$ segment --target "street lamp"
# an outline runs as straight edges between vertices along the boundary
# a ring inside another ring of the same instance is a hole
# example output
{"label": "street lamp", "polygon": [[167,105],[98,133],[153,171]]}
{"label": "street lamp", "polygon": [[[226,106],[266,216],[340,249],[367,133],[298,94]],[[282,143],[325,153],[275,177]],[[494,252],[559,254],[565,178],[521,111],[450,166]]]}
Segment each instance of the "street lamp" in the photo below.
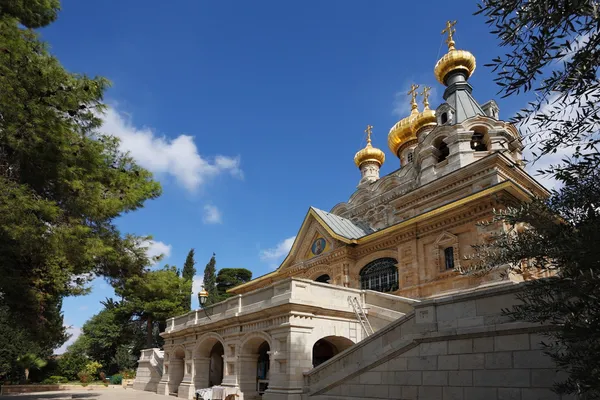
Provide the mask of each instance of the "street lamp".
{"label": "street lamp", "polygon": [[199,303],[200,307],[204,310],[206,316],[210,321],[210,317],[207,312],[207,311],[204,307],[205,303],[206,304],[209,294],[204,288],[203,286],[201,290],[198,294]]}
{"label": "street lamp", "polygon": [[199,303],[202,308],[205,305],[208,298],[209,294],[203,287],[202,289],[198,294]]}

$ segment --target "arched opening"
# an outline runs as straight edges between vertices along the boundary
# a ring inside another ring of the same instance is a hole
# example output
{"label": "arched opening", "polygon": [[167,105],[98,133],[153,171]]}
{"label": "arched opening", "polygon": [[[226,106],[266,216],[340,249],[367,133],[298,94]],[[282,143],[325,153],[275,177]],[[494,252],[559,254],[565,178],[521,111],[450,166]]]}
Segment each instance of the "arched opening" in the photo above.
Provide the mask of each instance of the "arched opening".
{"label": "arched opening", "polygon": [[270,350],[269,344],[265,341],[260,345],[258,352],[259,352],[257,364],[257,390],[260,396],[265,392],[268,387],[269,380],[270,360],[269,354]]}
{"label": "arched opening", "polygon": [[360,272],[361,289],[372,290],[382,292],[390,292],[398,290],[399,286],[397,264],[397,260],[393,258],[380,258],[367,264]]}
{"label": "arched opening", "polygon": [[270,343],[261,336],[257,336],[250,339],[243,344],[241,351],[239,368],[240,368],[239,380],[240,390],[244,393],[244,397],[252,398],[262,394],[268,389],[270,376]]}
{"label": "arched opening", "polygon": [[350,339],[338,336],[330,336],[318,340],[313,346],[312,353],[313,368],[327,361],[336,355],[345,350],[354,344]]}
{"label": "arched opening", "polygon": [[193,355],[194,369],[194,376],[193,378],[195,389],[208,388],[222,383],[224,372],[224,362],[223,358],[224,352],[224,346],[220,339],[213,336],[202,338],[196,348]]}
{"label": "arched opening", "polygon": [[453,270],[454,268],[454,249],[451,245],[450,247],[445,247],[444,252],[445,270]]}
{"label": "arched opening", "polygon": [[181,348],[177,348],[170,358],[169,365],[169,385],[168,383],[169,390],[169,394],[177,394],[179,386],[182,381],[184,376],[185,356],[185,351]]}
{"label": "arched opening", "polygon": [[448,116],[447,112],[445,112],[441,114],[441,124],[444,124],[448,122]]}
{"label": "arched opening", "polygon": [[209,387],[222,384],[223,379],[223,362],[224,350],[223,345],[218,341],[213,347],[210,354],[209,375]]}
{"label": "arched opening", "polygon": [[446,138],[439,138],[434,142],[434,146],[436,149],[436,155],[437,161],[438,163],[446,160],[450,153],[449,147],[448,146],[444,140]]}
{"label": "arched opening", "polygon": [[488,149],[487,140],[487,136],[485,132],[479,129],[476,129],[473,134],[471,138],[470,146],[472,150],[477,151],[487,151]]}
{"label": "arched opening", "polygon": [[328,274],[324,274],[322,275],[321,275],[315,279],[316,282],[325,283],[330,283],[331,278],[330,277]]}

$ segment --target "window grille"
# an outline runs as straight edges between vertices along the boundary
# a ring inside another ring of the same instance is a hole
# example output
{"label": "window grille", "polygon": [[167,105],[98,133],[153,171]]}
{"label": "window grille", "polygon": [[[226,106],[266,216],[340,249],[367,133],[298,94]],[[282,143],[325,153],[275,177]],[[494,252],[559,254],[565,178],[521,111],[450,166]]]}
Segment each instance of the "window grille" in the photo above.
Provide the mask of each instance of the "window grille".
{"label": "window grille", "polygon": [[408,163],[412,163],[413,161],[413,153],[411,150],[407,155],[407,159]]}
{"label": "window grille", "polygon": [[446,270],[450,270],[454,269],[454,248],[452,247],[448,247],[444,249],[445,265]]}
{"label": "window grille", "polygon": [[398,290],[399,286],[398,278],[397,261],[392,258],[383,258],[372,261],[360,271],[361,289],[365,289],[383,292],[388,292]]}

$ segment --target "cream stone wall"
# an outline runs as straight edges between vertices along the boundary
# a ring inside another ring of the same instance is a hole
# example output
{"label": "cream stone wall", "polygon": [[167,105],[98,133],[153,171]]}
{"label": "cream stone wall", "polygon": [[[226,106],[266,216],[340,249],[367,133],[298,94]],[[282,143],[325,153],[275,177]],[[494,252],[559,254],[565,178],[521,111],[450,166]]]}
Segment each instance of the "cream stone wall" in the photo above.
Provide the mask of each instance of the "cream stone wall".
{"label": "cream stone wall", "polygon": [[146,390],[155,390],[160,394],[176,393],[179,398],[192,398],[195,390],[209,386],[209,370],[211,349],[218,343],[222,343],[224,372],[222,384],[230,393],[243,395],[245,400],[258,397],[256,376],[260,345],[266,342],[269,348],[269,387],[262,399],[301,399],[304,382],[303,374],[313,368],[313,348],[318,340],[326,340],[338,351],[342,351],[367,337],[348,298],[355,298],[376,331],[410,312],[418,301],[382,293],[359,290],[294,278],[290,278],[264,288],[234,297],[203,310],[198,310],[168,320],[164,340],[164,359],[161,378],[156,381],[156,362],[151,362],[156,354],[153,349],[144,350],[140,359],[135,387]]}
{"label": "cream stone wall", "polygon": [[414,313],[409,314],[336,357],[305,374],[304,400],[378,399],[427,400],[497,400],[504,399],[527,400],[554,400],[575,398],[568,396],[560,397],[551,391],[552,384],[563,377],[551,360],[542,351],[541,341],[549,341],[543,334],[548,327],[511,321],[501,314],[501,309],[517,303],[515,295],[520,288],[517,284],[502,285],[458,295],[416,303]]}

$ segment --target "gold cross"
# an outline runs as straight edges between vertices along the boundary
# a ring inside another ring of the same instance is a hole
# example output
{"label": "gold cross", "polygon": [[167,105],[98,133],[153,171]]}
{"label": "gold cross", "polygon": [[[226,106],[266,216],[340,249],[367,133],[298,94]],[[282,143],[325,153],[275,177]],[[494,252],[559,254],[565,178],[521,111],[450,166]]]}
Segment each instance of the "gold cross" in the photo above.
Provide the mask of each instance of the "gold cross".
{"label": "gold cross", "polygon": [[431,87],[429,87],[425,86],[424,88],[423,86],[423,90],[421,94],[423,97],[423,101],[424,109],[428,109],[429,107],[429,103],[428,99],[430,94]]}
{"label": "gold cross", "polygon": [[372,130],[373,126],[369,125],[367,125],[367,127],[365,131],[363,132],[367,133],[367,143],[370,144],[371,142],[371,138]]}
{"label": "gold cross", "polygon": [[448,50],[454,50],[455,48],[455,43],[453,39],[453,34],[457,31],[453,28],[456,24],[457,22],[456,20],[454,21],[447,21],[446,26],[446,27],[441,33],[442,35],[446,33],[447,33],[448,37],[447,36],[446,42],[448,46]]}
{"label": "gold cross", "polygon": [[411,90],[407,94],[411,96],[411,109],[413,110],[417,109],[417,101],[416,103],[417,90],[419,87],[420,86],[416,84],[412,84],[411,86]]}

